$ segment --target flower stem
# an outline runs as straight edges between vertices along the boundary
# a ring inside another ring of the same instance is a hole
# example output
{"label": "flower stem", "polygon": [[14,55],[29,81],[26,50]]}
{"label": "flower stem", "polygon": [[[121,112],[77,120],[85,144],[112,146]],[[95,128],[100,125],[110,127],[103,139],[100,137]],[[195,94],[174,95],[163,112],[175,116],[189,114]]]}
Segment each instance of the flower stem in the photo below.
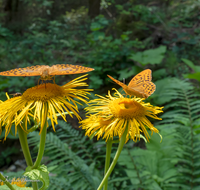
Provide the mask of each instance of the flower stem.
{"label": "flower stem", "polygon": [[[19,139],[22,149],[27,165],[28,166],[33,166],[33,164],[29,148],[27,138],[27,133],[20,127],[22,126],[18,126],[18,131]],[[38,190],[37,183],[38,182],[32,182],[32,186],[34,190]]]}
{"label": "flower stem", "polygon": [[128,132],[128,128],[127,126],[121,138],[117,151],[111,165],[110,166],[107,172],[102,181],[97,190],[101,190],[103,186],[108,179],[108,178],[110,175],[116,164],[122,150],[124,144],[125,144],[127,132]]}
{"label": "flower stem", "polygon": [[[106,144],[106,156],[105,165],[104,176],[105,176],[109,168],[110,164],[110,158],[112,145],[112,141],[113,140],[109,139]],[[104,184],[104,190],[107,190],[108,183],[108,179],[107,178]]]}
{"label": "flower stem", "polygon": [[32,168],[33,169],[37,169],[40,165],[44,152],[46,139],[46,135],[48,123],[47,118],[47,104],[45,105],[44,103],[43,110],[44,108],[43,112],[42,117],[44,117],[44,119],[45,119],[43,128],[41,132],[40,139],[39,151],[38,152],[37,158]]}
{"label": "flower stem", "polygon": [[10,188],[8,189],[15,190],[15,188],[10,184],[12,183],[8,183],[10,182],[0,173],[0,179]]}
{"label": "flower stem", "polygon": [[18,133],[21,146],[26,162],[28,166],[32,166],[33,164],[30,152],[28,145],[27,138],[27,133],[25,132],[24,131],[21,127],[22,126],[18,126]]}

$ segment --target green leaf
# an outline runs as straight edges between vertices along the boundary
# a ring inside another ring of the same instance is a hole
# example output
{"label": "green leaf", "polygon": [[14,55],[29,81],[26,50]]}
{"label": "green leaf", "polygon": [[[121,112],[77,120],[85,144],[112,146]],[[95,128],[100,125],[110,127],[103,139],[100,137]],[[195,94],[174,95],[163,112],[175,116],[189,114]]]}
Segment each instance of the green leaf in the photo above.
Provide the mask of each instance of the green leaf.
{"label": "green leaf", "polygon": [[153,71],[153,72],[152,75],[153,73],[153,78],[154,80],[160,78],[166,77],[167,75],[166,69],[162,68],[164,69],[159,69],[155,71]]}
{"label": "green leaf", "polygon": [[93,31],[97,31],[103,28],[103,27],[100,23],[94,22],[93,24],[92,22],[90,29]]}
{"label": "green leaf", "polygon": [[117,72],[118,73],[120,74],[119,79],[119,80],[123,80],[124,78],[128,79],[126,78],[136,75],[138,72],[138,68],[134,66],[133,66],[130,71],[130,68],[123,69]]}
{"label": "green leaf", "polygon": [[39,189],[42,190],[46,190],[48,188],[49,184],[49,173],[46,166],[44,165],[40,165],[38,169],[31,169],[31,166],[28,166],[26,169],[26,173],[25,171],[24,176],[26,176],[30,178],[32,180],[39,180],[43,182],[43,186]]}
{"label": "green leaf", "polygon": [[191,61],[187,59],[182,58],[181,60],[185,63],[191,68],[197,72],[200,72],[200,66],[194,65],[195,64]]}
{"label": "green leaf", "polygon": [[101,77],[98,76],[91,76],[89,77],[92,82],[93,80],[93,85],[89,85],[91,86],[91,88],[97,89],[98,88],[103,84],[103,80],[99,78]]}
{"label": "green leaf", "polygon": [[152,64],[160,64],[162,61],[164,57],[164,53],[166,52],[166,46],[161,46],[155,49],[152,49],[146,50],[142,52],[138,52],[134,54],[131,55],[130,59],[131,59],[140,63],[143,65]]}
{"label": "green leaf", "polygon": [[200,72],[195,72],[197,73],[190,74],[186,74],[182,75],[185,77],[183,78],[195,79],[199,81],[200,81]]}

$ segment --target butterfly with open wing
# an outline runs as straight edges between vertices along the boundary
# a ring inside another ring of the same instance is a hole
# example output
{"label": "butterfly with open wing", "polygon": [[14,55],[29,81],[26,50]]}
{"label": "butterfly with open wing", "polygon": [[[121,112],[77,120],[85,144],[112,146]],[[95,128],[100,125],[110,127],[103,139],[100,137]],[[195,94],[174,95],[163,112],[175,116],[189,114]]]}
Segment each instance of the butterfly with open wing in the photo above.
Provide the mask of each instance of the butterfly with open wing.
{"label": "butterfly with open wing", "polygon": [[150,69],[147,69],[139,73],[134,77],[132,79],[129,83],[130,84],[126,85],[123,83],[115,79],[109,75],[107,76],[111,79],[123,88],[123,89],[128,95],[132,95],[143,98],[147,98],[152,94],[153,94],[156,88],[155,84],[152,81],[151,83],[152,76],[151,72],[152,73]]}
{"label": "butterfly with open wing", "polygon": [[7,71],[0,72],[0,75],[7,76],[41,76],[41,79],[39,80],[51,80],[53,76],[58,75],[78,74],[81,73],[89,72],[95,70],[92,68],[86,67],[78,65],[64,64],[59,64],[51,66],[45,65],[39,65],[22,68],[18,68]]}

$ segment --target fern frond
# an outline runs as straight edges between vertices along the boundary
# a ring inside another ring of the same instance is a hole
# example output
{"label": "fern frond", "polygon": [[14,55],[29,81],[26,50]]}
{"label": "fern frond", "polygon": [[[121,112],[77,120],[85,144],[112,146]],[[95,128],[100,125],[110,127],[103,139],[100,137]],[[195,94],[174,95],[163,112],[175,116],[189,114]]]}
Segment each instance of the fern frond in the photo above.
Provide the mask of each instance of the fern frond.
{"label": "fern frond", "polygon": [[[73,187],[73,190],[96,190],[96,189],[100,182],[100,174],[98,170],[94,167],[96,164],[93,160],[89,166],[87,164],[90,159],[92,160],[91,154],[89,155],[91,158],[89,159],[84,153],[88,151],[86,147],[88,143],[92,148],[92,143],[87,140],[84,136],[70,127],[69,125],[61,122],[63,125],[61,126],[59,122],[60,129],[56,128],[56,133],[48,132],[46,136],[45,156],[48,156],[49,160],[48,167],[54,169],[50,172],[55,172],[59,176],[65,176],[66,178]],[[29,144],[36,146],[39,141],[39,132],[33,132],[29,134]],[[83,157],[88,159],[86,161],[81,158]],[[80,152],[79,149],[84,148]],[[95,176],[94,174],[95,171]],[[91,149],[90,152],[91,153]]]}

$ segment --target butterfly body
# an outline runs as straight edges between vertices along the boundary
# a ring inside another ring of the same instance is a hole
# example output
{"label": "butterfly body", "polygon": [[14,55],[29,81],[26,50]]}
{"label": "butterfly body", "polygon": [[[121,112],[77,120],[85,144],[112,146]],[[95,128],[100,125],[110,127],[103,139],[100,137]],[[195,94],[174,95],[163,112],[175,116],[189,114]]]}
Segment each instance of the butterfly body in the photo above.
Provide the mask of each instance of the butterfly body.
{"label": "butterfly body", "polygon": [[57,75],[61,75],[76,74],[88,72],[89,72],[95,69],[87,67],[77,65],[63,64],[59,64],[51,66],[45,65],[39,65],[23,68],[18,68],[7,71],[0,72],[0,75],[7,76],[41,76],[41,80],[48,80],[52,78],[52,76]]}
{"label": "butterfly body", "polygon": [[142,98],[147,98],[155,91],[156,87],[154,83],[152,82],[151,81],[152,77],[151,74],[151,70],[149,69],[147,69],[139,73],[134,77],[132,79],[127,86],[126,84],[125,84],[119,81],[108,75],[109,79],[110,78],[123,88],[123,89],[126,93],[127,94],[135,96]]}

